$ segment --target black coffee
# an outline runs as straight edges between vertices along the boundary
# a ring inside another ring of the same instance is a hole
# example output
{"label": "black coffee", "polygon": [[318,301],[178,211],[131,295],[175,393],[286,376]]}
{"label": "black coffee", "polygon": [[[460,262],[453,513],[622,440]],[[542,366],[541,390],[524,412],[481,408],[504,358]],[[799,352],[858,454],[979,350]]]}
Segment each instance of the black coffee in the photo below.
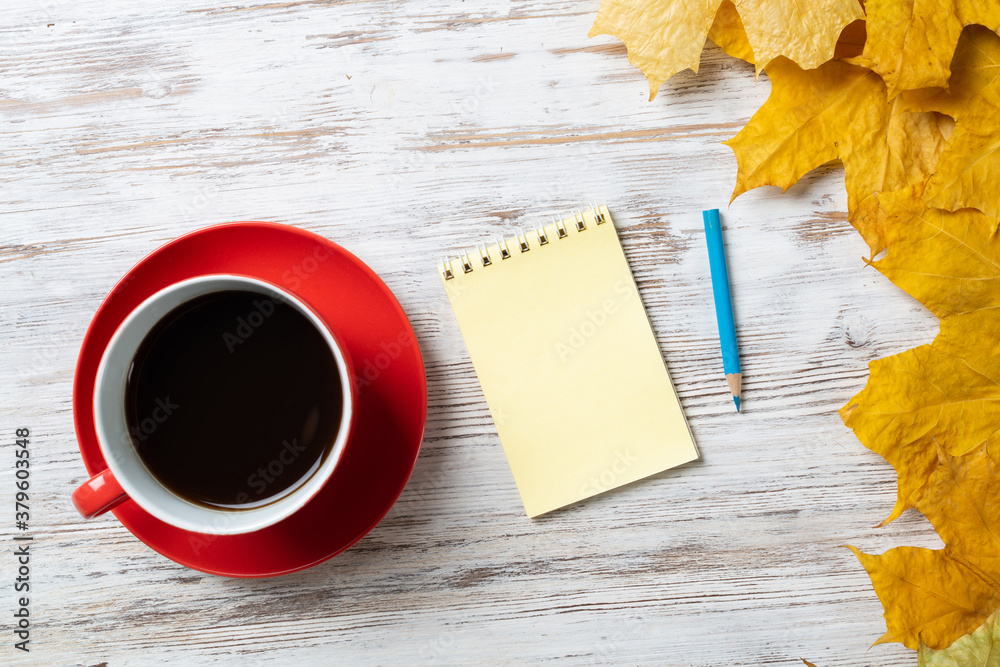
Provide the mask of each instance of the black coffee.
{"label": "black coffee", "polygon": [[172,310],[148,333],[136,353],[128,377],[125,400],[126,418],[131,438],[145,466],[165,487],[189,501],[216,508],[246,509],[273,502],[299,488],[322,463],[336,437],[344,405],[336,360],[318,329],[293,306],[258,292],[233,290],[203,295]]}

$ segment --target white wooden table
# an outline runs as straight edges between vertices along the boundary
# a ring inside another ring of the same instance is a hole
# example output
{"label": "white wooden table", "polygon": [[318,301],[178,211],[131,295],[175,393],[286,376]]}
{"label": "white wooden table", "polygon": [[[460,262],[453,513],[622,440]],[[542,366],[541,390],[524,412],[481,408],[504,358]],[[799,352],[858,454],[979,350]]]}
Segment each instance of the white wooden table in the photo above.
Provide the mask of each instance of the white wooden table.
{"label": "white wooden table", "polygon": [[[826,167],[782,195],[772,188],[748,193],[724,213],[745,375],[743,415],[735,414],[722,377],[700,210],[727,205],[736,162],[721,142],[739,129],[769,94],[768,79],[709,47],[700,74],[677,75],[650,104],[645,81],[613,38],[586,39],[599,0],[385,0],[211,3],[31,0],[6,4],[0,23],[0,462],[0,523],[5,555],[13,542],[13,433],[31,427],[34,462],[31,653],[13,650],[14,557],[0,555],[0,664],[177,664],[383,664],[562,663],[567,664],[778,665],[914,665],[916,656],[897,645],[867,648],[884,630],[879,602],[845,542],[876,553],[898,544],[938,546],[930,524],[911,512],[886,529],[873,529],[894,504],[894,472],[843,427],[835,411],[866,382],[868,361],[931,340],[935,319],[860,260],[866,248],[847,223],[841,169]],[[349,248],[384,278],[411,317],[426,361],[430,406],[424,447],[408,487],[383,523],[348,552],[312,570],[272,580],[227,580],[188,570],[147,549],[111,517],[84,522],[68,499],[86,475],[75,444],[71,410],[72,373],[82,334],[102,298],[129,266],[170,238],[212,223],[242,219],[273,220],[312,230]],[[526,518],[434,264],[441,255],[592,200],[609,204],[704,459],[535,521]]]}

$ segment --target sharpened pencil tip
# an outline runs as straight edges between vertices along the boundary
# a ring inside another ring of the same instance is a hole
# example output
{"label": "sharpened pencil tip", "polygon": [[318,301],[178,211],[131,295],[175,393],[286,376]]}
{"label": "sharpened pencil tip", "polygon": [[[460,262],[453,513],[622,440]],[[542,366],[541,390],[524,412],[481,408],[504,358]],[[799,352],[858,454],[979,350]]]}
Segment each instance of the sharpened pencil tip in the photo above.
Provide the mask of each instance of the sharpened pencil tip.
{"label": "sharpened pencil tip", "polygon": [[737,411],[741,413],[740,398],[741,397],[735,396],[734,395],[733,399],[735,403]]}

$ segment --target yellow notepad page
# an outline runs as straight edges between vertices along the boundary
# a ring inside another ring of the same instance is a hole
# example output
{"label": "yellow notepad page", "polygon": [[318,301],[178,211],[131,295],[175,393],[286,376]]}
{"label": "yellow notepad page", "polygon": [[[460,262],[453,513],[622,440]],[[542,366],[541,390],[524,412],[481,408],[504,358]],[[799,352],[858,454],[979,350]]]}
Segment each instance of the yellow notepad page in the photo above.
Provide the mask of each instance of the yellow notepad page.
{"label": "yellow notepad page", "polygon": [[532,517],[698,458],[698,453],[670,379],[607,208],[603,206],[536,230],[469,252],[438,266],[528,516]]}

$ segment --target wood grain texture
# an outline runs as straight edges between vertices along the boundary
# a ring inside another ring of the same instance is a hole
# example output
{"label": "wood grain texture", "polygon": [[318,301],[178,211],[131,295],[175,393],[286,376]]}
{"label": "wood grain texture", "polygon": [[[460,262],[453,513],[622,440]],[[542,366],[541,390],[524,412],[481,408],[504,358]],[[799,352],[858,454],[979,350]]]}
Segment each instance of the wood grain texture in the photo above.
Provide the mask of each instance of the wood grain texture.
{"label": "wood grain texture", "polygon": [[[355,0],[351,2],[157,2],[34,0],[5,7],[0,35],[0,467],[11,470],[13,429],[27,425],[34,433],[32,652],[16,655],[5,629],[0,661],[42,665],[139,664],[500,664],[801,665],[914,665],[916,656],[899,646],[869,647],[883,631],[880,606],[865,574],[843,543],[877,553],[897,544],[940,545],[928,523],[912,512],[885,529],[872,529],[893,507],[895,474],[843,427],[835,411],[866,383],[868,361],[929,341],[937,331],[934,317],[860,261],[866,246],[847,223],[841,170],[828,166],[780,196],[774,188],[750,192],[724,211],[731,278],[743,358],[743,415],[736,415],[722,374],[700,211],[728,201],[737,168],[724,141],[744,124],[769,93],[768,80],[709,47],[700,74],[680,73],[649,104],[646,83],[612,38],[586,39],[598,0]],[[270,581],[230,581],[185,569],[149,550],[111,518],[83,521],[70,506],[69,494],[86,476],[74,442],[70,397],[74,363],[84,330],[103,296],[132,264],[165,241],[207,224],[240,219],[271,220],[304,227],[344,245],[382,275],[411,317],[425,357],[430,398],[427,438],[410,484],[384,522],[348,552],[312,570]],[[591,200],[608,203],[704,460],[532,521],[525,517],[477,381],[434,267],[440,256]],[[11,626],[13,558],[3,557],[0,614]],[[12,477],[0,476],[1,506],[13,506]],[[12,515],[5,511],[0,530],[9,545]]]}

